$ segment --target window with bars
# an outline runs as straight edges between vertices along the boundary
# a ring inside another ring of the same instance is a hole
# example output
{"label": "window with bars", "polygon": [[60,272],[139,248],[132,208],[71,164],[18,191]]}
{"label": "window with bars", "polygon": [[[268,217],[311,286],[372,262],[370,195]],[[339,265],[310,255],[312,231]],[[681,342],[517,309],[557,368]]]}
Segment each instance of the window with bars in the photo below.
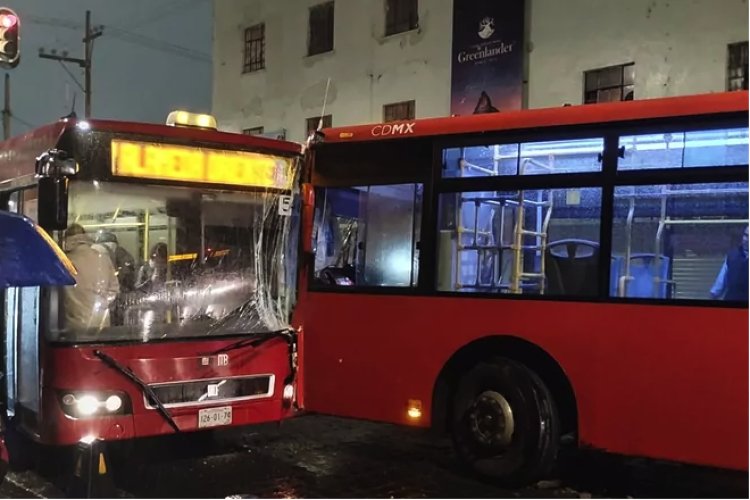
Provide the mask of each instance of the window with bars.
{"label": "window with bars", "polygon": [[261,23],[252,26],[245,29],[244,56],[243,73],[257,71],[265,68],[265,24]]}
{"label": "window with bars", "polygon": [[410,120],[415,118],[415,103],[415,100],[405,101],[383,105],[383,118],[384,122],[398,121],[403,120]]}
{"label": "window with bars", "polygon": [[332,51],[334,47],[334,2],[330,1],[310,8],[309,17],[309,28],[308,55],[314,55]]}
{"label": "window with bars", "polygon": [[[315,117],[311,117],[306,119],[306,135],[309,135],[313,131],[317,130],[318,124],[321,118],[319,115]],[[328,128],[332,127],[332,114],[322,116],[322,128]]]}
{"label": "window with bars", "polygon": [[386,25],[385,34],[386,36],[408,31],[418,28],[418,0],[386,0]]}
{"label": "window with bars", "polygon": [[744,90],[748,90],[748,41],[743,42],[728,44],[727,91]]}
{"label": "window with bars", "polygon": [[584,103],[598,103],[603,102],[626,101],[634,99],[635,71],[634,62],[625,64],[612,66],[586,71],[584,75],[585,86],[584,91]]}
{"label": "window with bars", "polygon": [[262,135],[264,132],[264,127],[262,126],[257,126],[259,127],[255,127],[247,128],[242,130],[242,133],[246,135]]}

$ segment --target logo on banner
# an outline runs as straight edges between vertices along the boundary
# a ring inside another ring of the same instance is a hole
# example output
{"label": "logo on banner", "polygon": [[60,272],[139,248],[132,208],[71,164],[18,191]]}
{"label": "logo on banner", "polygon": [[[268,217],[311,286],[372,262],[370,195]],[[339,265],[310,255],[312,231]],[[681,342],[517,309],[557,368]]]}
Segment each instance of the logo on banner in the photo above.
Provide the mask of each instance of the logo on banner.
{"label": "logo on banner", "polygon": [[486,40],[494,34],[495,31],[494,24],[495,26],[494,19],[490,17],[485,17],[480,21],[479,26],[478,36],[482,39]]}
{"label": "logo on banner", "polygon": [[525,0],[453,0],[453,13],[451,81],[451,115],[466,115],[521,108],[523,92],[524,34]]}

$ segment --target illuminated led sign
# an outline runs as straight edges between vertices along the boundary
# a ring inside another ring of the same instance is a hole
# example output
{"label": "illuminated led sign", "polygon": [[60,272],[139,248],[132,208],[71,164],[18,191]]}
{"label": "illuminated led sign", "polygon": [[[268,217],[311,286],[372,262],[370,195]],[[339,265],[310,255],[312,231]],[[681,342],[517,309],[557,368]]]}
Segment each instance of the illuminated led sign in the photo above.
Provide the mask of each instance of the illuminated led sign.
{"label": "illuminated led sign", "polygon": [[186,146],[145,142],[128,141],[113,139],[111,143],[111,168],[114,175],[127,177],[192,182],[197,182],[266,188],[291,189],[292,177],[293,159],[260,153],[202,148]]}

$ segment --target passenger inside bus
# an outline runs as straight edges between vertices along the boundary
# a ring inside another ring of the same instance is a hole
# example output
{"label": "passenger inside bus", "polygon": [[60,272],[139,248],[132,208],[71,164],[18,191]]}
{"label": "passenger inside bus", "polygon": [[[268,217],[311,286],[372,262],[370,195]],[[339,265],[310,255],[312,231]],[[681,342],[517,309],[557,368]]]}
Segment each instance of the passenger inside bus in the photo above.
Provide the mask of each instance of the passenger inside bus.
{"label": "passenger inside bus", "polygon": [[723,264],[710,292],[712,298],[727,300],[748,301],[748,228],[746,225],[743,232],[740,245],[732,249],[728,252]]}
{"label": "passenger inside bus", "polygon": [[108,251],[117,275],[121,291],[127,292],[132,291],[135,285],[136,270],[135,269],[135,260],[133,256],[127,249],[120,245],[116,235],[114,233],[100,230],[96,234],[94,241],[98,244],[103,245]]}
{"label": "passenger inside bus", "polygon": [[141,266],[138,271],[135,282],[135,289],[147,292],[158,289],[164,286],[167,280],[167,271],[168,249],[166,243],[160,242],[152,246],[148,261]]}
{"label": "passenger inside bus", "polygon": [[93,328],[100,329],[110,325],[110,307],[119,291],[119,285],[115,272],[108,254],[95,250],[93,241],[80,224],[71,224],[66,231],[65,248],[68,256],[78,272],[76,279],[76,285],[65,288],[64,302],[66,325],[73,328]]}

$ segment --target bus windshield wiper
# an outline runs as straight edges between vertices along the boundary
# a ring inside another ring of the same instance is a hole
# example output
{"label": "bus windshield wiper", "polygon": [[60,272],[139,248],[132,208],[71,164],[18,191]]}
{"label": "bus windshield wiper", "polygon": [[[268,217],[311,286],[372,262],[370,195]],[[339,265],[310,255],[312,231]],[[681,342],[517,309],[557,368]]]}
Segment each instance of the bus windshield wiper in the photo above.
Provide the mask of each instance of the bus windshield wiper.
{"label": "bus windshield wiper", "polygon": [[290,373],[284,383],[289,385],[295,379],[297,368],[297,332],[291,328],[288,328],[269,332],[250,334],[251,338],[246,338],[204,355],[214,355],[227,352],[249,346],[255,348],[272,339],[282,337],[286,340],[288,347]]}
{"label": "bus windshield wiper", "polygon": [[257,347],[274,338],[281,337],[285,337],[290,343],[294,338],[294,331],[291,329],[284,329],[268,332],[249,334],[251,336],[228,345],[228,346],[218,349],[207,354],[211,355],[216,354],[223,353],[249,346],[252,347]]}
{"label": "bus windshield wiper", "polygon": [[129,368],[124,366],[108,355],[99,350],[94,350],[94,355],[101,359],[104,363],[122,374],[141,388],[144,392],[152,401],[159,412],[173,429],[177,433],[181,432],[176,423],[168,411],[160,401],[151,387],[141,379]]}

